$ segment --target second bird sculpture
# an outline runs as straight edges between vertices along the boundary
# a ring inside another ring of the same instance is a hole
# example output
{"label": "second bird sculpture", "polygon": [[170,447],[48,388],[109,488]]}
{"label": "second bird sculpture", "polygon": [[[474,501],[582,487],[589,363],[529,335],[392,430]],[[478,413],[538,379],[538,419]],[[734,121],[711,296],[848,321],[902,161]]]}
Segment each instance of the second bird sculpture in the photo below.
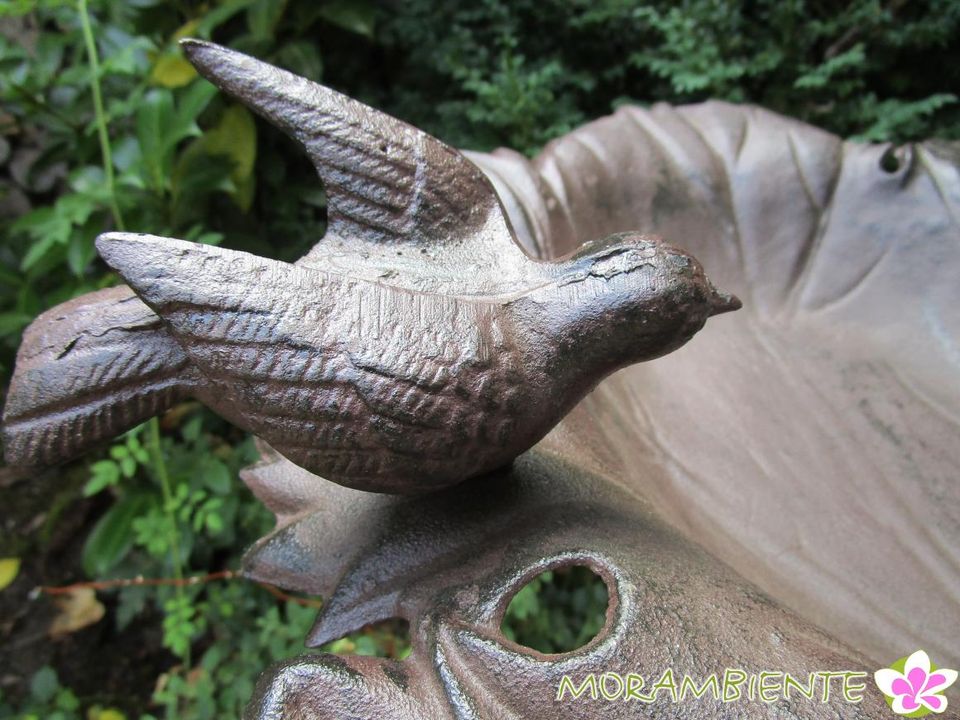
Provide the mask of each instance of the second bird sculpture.
{"label": "second bird sculpture", "polygon": [[51,463],[72,457],[191,396],[260,437],[293,462],[329,480],[358,489],[394,493],[425,492],[500,468],[536,443],[602,378],[625,365],[662,356],[688,341],[711,315],[739,308],[737,298],[717,292],[693,257],[652,237],[627,232],[589,243],[571,256],[548,262],[531,259],[520,249],[490,181],[464,155],[419,130],[331,90],[231,50],[200,41],[184,41],[184,52],[203,75],[301,142],[325,184],[329,201],[327,236],[295,265],[238,252],[148,235],[109,233],[98,238],[98,252],[133,288],[114,288],[78,298],[42,314],[25,333],[5,410],[4,435],[8,462],[23,464]]}

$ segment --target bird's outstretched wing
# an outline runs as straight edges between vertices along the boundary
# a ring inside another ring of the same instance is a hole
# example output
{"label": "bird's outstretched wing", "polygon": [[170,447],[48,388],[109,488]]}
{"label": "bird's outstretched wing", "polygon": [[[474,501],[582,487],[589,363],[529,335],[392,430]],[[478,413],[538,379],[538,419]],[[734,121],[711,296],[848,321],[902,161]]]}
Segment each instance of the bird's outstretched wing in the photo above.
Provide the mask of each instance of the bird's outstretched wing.
{"label": "bird's outstretched wing", "polygon": [[492,294],[519,290],[524,283],[524,268],[532,264],[518,244],[490,180],[457,150],[414,127],[323,86],[233,50],[200,40],[181,41],[187,57],[203,76],[297,140],[303,146],[324,183],[328,198],[328,234],[300,263],[323,269],[338,268],[352,275],[419,290],[464,294]]}

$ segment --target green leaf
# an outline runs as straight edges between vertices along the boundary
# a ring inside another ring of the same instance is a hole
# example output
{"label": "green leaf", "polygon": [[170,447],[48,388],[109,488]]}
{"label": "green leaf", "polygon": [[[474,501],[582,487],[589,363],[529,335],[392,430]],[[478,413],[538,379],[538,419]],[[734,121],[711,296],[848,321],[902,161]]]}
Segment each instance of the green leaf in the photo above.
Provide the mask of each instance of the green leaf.
{"label": "green leaf", "polygon": [[219,515],[212,513],[205,516],[205,524],[208,531],[209,532],[214,535],[218,534],[223,530],[224,526],[223,520]]}
{"label": "green leaf", "polygon": [[193,443],[197,441],[201,436],[203,428],[203,418],[199,415],[191,418],[182,426],[181,431],[183,438],[188,442]]}
{"label": "green leaf", "polygon": [[166,186],[169,162],[169,151],[172,146],[168,138],[174,115],[173,94],[167,89],[156,89],[145,95],[137,115],[137,133],[148,186],[159,191]]}
{"label": "green leaf", "polygon": [[378,653],[378,648],[375,639],[367,635],[360,635],[355,642],[355,654],[363,656],[376,656]]}
{"label": "green leaf", "polygon": [[36,40],[36,44],[31,54],[31,73],[35,80],[43,84],[50,82],[61,65],[65,45],[64,38],[55,33],[40,33]]}
{"label": "green leaf", "polygon": [[9,312],[0,313],[0,336],[7,336],[15,334],[19,332],[30,323],[34,319],[32,315],[20,312],[11,311]]}
{"label": "green leaf", "polygon": [[[129,120],[136,117],[137,112],[141,109],[144,97],[149,87],[145,84],[131,89],[127,95],[118,96],[109,95],[104,99],[106,103],[106,119],[108,126],[112,126],[115,122],[121,122],[126,126]],[[86,131],[92,136],[96,130],[95,122],[91,122]],[[124,138],[120,138],[121,143]]]}
{"label": "green leaf", "polygon": [[6,0],[6,2],[0,3],[0,17],[17,17],[35,12],[38,4],[38,0]]}
{"label": "green leaf", "polygon": [[206,152],[201,139],[193,143],[180,154],[171,178],[171,188],[176,206],[182,198],[193,207],[202,195],[218,190],[232,192],[234,187],[231,181],[233,166],[229,158],[224,156],[212,156]]}
{"label": "green leaf", "polygon": [[181,132],[189,131],[193,134],[199,134],[199,130],[194,124],[199,116],[218,92],[217,87],[207,81],[192,83],[178,98],[176,116],[176,121]]}
{"label": "green leaf", "polygon": [[213,671],[224,659],[224,647],[217,645],[213,645],[205,651],[199,665],[209,672]]}
{"label": "green leaf", "polygon": [[274,56],[273,61],[280,66],[298,75],[317,81],[321,79],[323,64],[320,53],[315,43],[308,40],[298,40],[283,45]]}
{"label": "green leaf", "polygon": [[23,215],[12,224],[11,230],[15,232],[22,232],[39,241],[52,244],[66,242],[70,231],[70,224],[68,220],[56,212],[53,207],[43,207],[31,211]]}
{"label": "green leaf", "polygon": [[15,579],[19,573],[21,562],[20,558],[16,557],[10,557],[6,558],[0,558],[0,591],[9,586]]}
{"label": "green leaf", "polygon": [[55,211],[72,225],[77,225],[85,223],[96,208],[96,203],[89,197],[83,194],[77,193],[72,193],[61,196],[58,200],[55,206]]}
{"label": "green leaf", "polygon": [[177,52],[161,55],[154,64],[150,74],[151,83],[167,88],[178,88],[187,85],[197,77],[197,70],[181,55]]}
{"label": "green leaf", "polygon": [[209,11],[200,21],[196,27],[196,32],[199,37],[208,38],[214,29],[226,22],[238,13],[241,12],[259,0],[230,0],[223,3],[218,7]]}
{"label": "green leaf", "polygon": [[128,435],[127,440],[127,445],[132,456],[140,465],[146,465],[150,463],[149,453],[136,436]]}
{"label": "green leaf", "polygon": [[136,474],[137,462],[133,456],[124,457],[120,462],[120,468],[125,478],[131,478]]}
{"label": "green leaf", "polygon": [[[123,173],[134,168],[141,159],[141,148],[135,137],[127,135],[118,140],[113,146],[113,160],[115,168]],[[77,191],[89,192],[78,187]],[[102,176],[102,168],[98,168]]]}
{"label": "green leaf", "polygon": [[43,259],[51,249],[60,244],[58,235],[52,233],[30,245],[22,261],[21,267],[24,271],[29,270]]}
{"label": "green leaf", "polygon": [[145,71],[148,64],[148,51],[152,49],[152,43],[146,38],[135,38],[127,45],[117,52],[112,53],[104,58],[101,67],[101,75],[122,75],[141,76]]}
{"label": "green leaf", "polygon": [[202,148],[209,155],[227,157],[232,163],[233,169],[229,177],[235,185],[231,195],[240,208],[246,212],[251,205],[254,191],[253,170],[256,157],[256,128],[252,115],[241,105],[231,105],[223,114],[218,124],[202,137]]}
{"label": "green leaf", "polygon": [[146,549],[149,553],[155,557],[165,556],[169,550],[171,525],[168,518],[159,506],[150,507],[148,512],[141,516],[134,518],[132,525],[135,537],[135,542]]}
{"label": "green leaf", "polygon": [[916,101],[890,100],[878,103],[875,109],[877,119],[864,131],[850,139],[868,142],[880,142],[905,135],[918,135],[923,133],[919,121],[926,116],[932,115],[944,107],[957,103],[958,99],[956,95],[949,93],[938,93]]}
{"label": "green leaf", "polygon": [[91,221],[73,233],[69,241],[66,254],[68,265],[75,276],[79,278],[83,276],[88,266],[97,254],[94,242],[99,226],[96,222]]}
{"label": "green leaf", "polygon": [[[78,193],[89,197],[98,195],[104,191],[105,185],[105,177],[102,166],[97,165],[84,165],[73,170],[70,174],[68,182],[71,189]],[[101,195],[105,198],[106,194]]]}
{"label": "green leaf", "polygon": [[219,245],[225,236],[221,233],[210,231],[208,232],[202,232],[191,238],[194,242],[209,245]]}
{"label": "green leaf", "polygon": [[103,709],[98,706],[92,706],[87,713],[87,720],[128,720],[122,712],[115,708],[107,708]]}
{"label": "green leaf", "polygon": [[98,493],[108,487],[117,485],[121,477],[120,468],[116,462],[109,460],[102,460],[91,464],[91,477],[83,489],[83,496],[88,497]]}
{"label": "green leaf", "polygon": [[101,517],[88,537],[84,546],[82,561],[85,572],[91,577],[99,577],[104,575],[125,557],[133,544],[133,521],[150,506],[150,497],[141,493],[134,493],[125,496]]}
{"label": "green leaf", "polygon": [[375,8],[373,3],[360,0],[337,0],[324,6],[318,13],[321,17],[335,25],[357,34],[372,38],[374,33],[375,19]]}
{"label": "green leaf", "polygon": [[272,40],[275,36],[277,26],[282,18],[287,6],[287,0],[258,0],[247,9],[247,24],[253,37],[259,40]]}
{"label": "green leaf", "polygon": [[57,708],[72,713],[79,709],[80,705],[80,701],[73,692],[68,688],[61,688],[58,692],[56,698],[56,704]]}
{"label": "green leaf", "polygon": [[128,586],[120,589],[117,597],[116,617],[117,629],[122,630],[128,626],[132,620],[146,608],[147,600],[154,594],[154,589],[144,586]]}
{"label": "green leaf", "polygon": [[230,471],[225,464],[214,458],[207,458],[204,462],[202,468],[202,476],[204,484],[208,489],[217,494],[221,495],[225,495],[229,493],[232,487],[232,479]]}
{"label": "green leaf", "polygon": [[864,46],[861,42],[846,51],[835,56],[798,78],[794,83],[794,87],[798,89],[809,89],[822,88],[828,85],[832,78],[844,72],[862,67],[866,60]]}
{"label": "green leaf", "polygon": [[24,232],[36,241],[30,245],[21,263],[22,270],[29,270],[43,259],[56,245],[67,245],[72,233],[74,225],[81,225],[87,222],[96,207],[96,200],[81,193],[70,193],[60,197],[54,207],[40,208],[24,215],[11,226],[14,231]]}
{"label": "green leaf", "polygon": [[52,668],[48,666],[44,666],[33,675],[30,682],[30,691],[32,698],[43,703],[48,702],[54,697],[59,688],[59,680],[56,671]]}

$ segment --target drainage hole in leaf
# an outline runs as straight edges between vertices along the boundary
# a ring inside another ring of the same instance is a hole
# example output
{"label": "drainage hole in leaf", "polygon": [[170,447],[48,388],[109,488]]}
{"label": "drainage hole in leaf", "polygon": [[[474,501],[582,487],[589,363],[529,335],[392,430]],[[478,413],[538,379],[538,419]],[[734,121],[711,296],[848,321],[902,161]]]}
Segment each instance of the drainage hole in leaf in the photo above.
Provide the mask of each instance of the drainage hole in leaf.
{"label": "drainage hole in leaf", "polygon": [[897,150],[895,147],[891,146],[883,153],[880,159],[880,167],[884,172],[892,174],[897,172],[900,168],[901,162],[897,155]]}
{"label": "drainage hole in leaf", "polygon": [[595,637],[605,625],[609,598],[607,585],[602,578],[586,566],[577,565],[546,571],[535,577],[514,595],[505,613],[501,626],[504,635],[517,644],[547,654],[567,653],[582,647]]}

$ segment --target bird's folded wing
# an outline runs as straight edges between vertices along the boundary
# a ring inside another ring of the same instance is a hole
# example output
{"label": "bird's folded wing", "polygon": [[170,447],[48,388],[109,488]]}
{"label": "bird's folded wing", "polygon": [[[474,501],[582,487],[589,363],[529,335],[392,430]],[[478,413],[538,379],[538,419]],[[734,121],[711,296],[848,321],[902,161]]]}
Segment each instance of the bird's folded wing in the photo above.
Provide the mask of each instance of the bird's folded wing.
{"label": "bird's folded wing", "polygon": [[[462,431],[466,403],[455,401],[450,369],[468,361],[481,366],[491,359],[478,339],[477,323],[461,317],[465,310],[456,301],[425,295],[426,307],[413,293],[239,252],[172,239],[124,233],[109,233],[97,239],[99,253],[162,319],[208,384],[200,397],[213,400],[216,409],[292,457],[342,456],[344,465],[360,454],[369,462],[408,452],[406,444],[414,440],[422,457],[445,457],[446,430],[455,420]],[[443,330],[459,317],[464,321],[452,338]]]}
{"label": "bird's folded wing", "polygon": [[204,41],[186,40],[182,43],[186,55],[202,75],[301,143],[325,185],[328,201],[328,235],[300,262],[323,269],[335,267],[368,279],[379,277],[390,284],[427,290],[466,294],[516,291],[527,258],[518,245],[492,184],[484,174],[460,152],[416,128],[325,87],[235,51]]}
{"label": "bird's folded wing", "polygon": [[267,350],[271,345],[294,344],[316,349],[338,341],[338,323],[349,322],[347,312],[353,287],[362,281],[239,252],[185,241],[143,234],[114,232],[101,235],[97,240],[98,251],[107,263],[121,274],[141,299],[160,316],[188,352],[198,343],[251,346]]}

